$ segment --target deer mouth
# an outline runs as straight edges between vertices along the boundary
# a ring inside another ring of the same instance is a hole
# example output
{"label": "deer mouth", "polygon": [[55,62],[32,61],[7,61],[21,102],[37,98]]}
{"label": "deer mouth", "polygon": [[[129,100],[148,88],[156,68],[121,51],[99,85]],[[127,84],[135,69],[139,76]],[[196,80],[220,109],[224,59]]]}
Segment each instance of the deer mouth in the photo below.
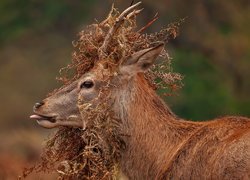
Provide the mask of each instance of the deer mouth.
{"label": "deer mouth", "polygon": [[35,115],[31,115],[30,118],[31,119],[35,119],[40,126],[47,128],[51,128],[55,127],[56,123],[56,116],[47,116],[39,114],[33,114]]}
{"label": "deer mouth", "polygon": [[52,123],[55,123],[56,121],[55,116],[48,116],[37,114],[33,114],[35,115],[31,115],[30,118],[31,119],[36,119],[38,121],[48,121]]}
{"label": "deer mouth", "polygon": [[77,116],[74,116],[74,115],[67,118],[65,119],[67,120],[63,120],[57,116],[47,116],[35,113],[35,114],[30,116],[30,119],[35,119],[39,125],[45,128],[51,129],[59,126],[68,126],[82,128],[83,126],[82,120]]}

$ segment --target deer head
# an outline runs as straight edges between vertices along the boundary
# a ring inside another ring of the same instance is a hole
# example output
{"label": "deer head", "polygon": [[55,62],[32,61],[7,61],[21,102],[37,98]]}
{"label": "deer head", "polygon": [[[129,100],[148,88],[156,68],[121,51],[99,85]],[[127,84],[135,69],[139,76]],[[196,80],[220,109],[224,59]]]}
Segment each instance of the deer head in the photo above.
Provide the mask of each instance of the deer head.
{"label": "deer head", "polygon": [[[105,102],[110,105],[119,100],[119,96],[129,90],[132,86],[136,86],[133,80],[138,74],[147,70],[154,62],[164,48],[164,43],[159,43],[156,46],[138,51],[130,56],[124,58],[118,66],[112,71],[106,66],[108,66],[107,61],[102,60],[95,65],[90,71],[77,80],[63,88],[41,102],[34,105],[34,115],[30,116],[31,119],[37,120],[38,124],[46,128],[52,128],[60,126],[67,126],[80,127],[84,128],[85,122],[80,113],[78,103],[91,106],[92,108],[101,103],[103,98],[102,94],[104,90],[109,92],[109,102]],[[104,96],[108,96],[106,93]]]}
{"label": "deer head", "polygon": [[[141,10],[135,10],[142,3],[140,2],[123,11],[115,20],[104,37],[103,42],[98,48],[98,52],[99,59],[89,71],[76,80],[55,93],[41,102],[34,105],[33,109],[35,114],[29,117],[32,119],[37,119],[38,124],[46,128],[52,128],[62,126],[84,127],[84,122],[82,120],[82,115],[79,110],[79,104],[88,104],[93,108],[98,104],[102,103],[103,97],[100,96],[103,94],[103,89],[108,90],[112,100],[109,103],[114,100],[115,94],[119,94],[119,90],[128,88],[128,83],[140,72],[146,71],[163,49],[164,43],[160,42],[156,43],[154,41],[154,46],[150,48],[145,48],[125,57],[120,56],[120,60],[116,61],[115,65],[111,69],[109,65],[110,60],[108,56],[107,50],[109,47],[113,37],[123,23],[131,18],[135,17]],[[98,25],[99,26],[105,27],[113,11],[113,7],[111,13],[108,18]]]}

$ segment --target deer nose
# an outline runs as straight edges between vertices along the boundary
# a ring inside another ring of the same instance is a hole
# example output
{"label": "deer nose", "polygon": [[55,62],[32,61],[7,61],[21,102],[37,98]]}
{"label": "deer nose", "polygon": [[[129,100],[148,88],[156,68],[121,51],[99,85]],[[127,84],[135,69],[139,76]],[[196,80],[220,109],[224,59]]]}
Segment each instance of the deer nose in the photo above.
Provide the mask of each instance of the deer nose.
{"label": "deer nose", "polygon": [[34,108],[34,109],[38,109],[40,107],[45,103],[43,102],[37,102],[39,103],[35,103]]}

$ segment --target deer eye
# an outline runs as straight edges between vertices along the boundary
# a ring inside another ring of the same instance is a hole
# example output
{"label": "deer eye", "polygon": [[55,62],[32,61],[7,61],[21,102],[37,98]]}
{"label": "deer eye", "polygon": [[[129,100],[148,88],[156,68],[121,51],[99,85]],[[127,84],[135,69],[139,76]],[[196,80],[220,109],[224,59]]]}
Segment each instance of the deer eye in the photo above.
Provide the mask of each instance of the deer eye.
{"label": "deer eye", "polygon": [[93,87],[94,86],[94,82],[90,80],[86,80],[88,81],[84,81],[80,86],[81,90],[83,88],[88,89]]}

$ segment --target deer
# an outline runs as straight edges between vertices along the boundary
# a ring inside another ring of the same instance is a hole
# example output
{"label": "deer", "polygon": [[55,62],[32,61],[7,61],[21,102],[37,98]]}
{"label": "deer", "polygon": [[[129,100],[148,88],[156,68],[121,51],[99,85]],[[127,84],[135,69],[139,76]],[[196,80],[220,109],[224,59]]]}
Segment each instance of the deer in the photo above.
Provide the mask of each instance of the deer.
{"label": "deer", "polygon": [[195,122],[183,119],[174,114],[168,106],[159,96],[153,88],[149,84],[144,75],[147,70],[152,66],[165,47],[165,42],[159,42],[154,46],[140,50],[128,56],[122,58],[112,73],[107,67],[107,62],[105,59],[107,47],[116,31],[127,16],[131,16],[131,12],[136,13],[135,8],[141,3],[137,3],[124,11],[117,19],[106,35],[102,45],[99,49],[99,54],[100,60],[96,62],[90,70],[79,78],[62,88],[54,94],[35,104],[33,108],[34,114],[29,117],[36,120],[39,125],[45,128],[54,128],[64,126],[84,129],[88,128],[86,121],[87,115],[79,107],[79,103],[91,106],[93,108],[97,107],[98,103],[103,103],[100,97],[103,87],[109,90],[109,96],[106,100],[108,104],[116,116],[120,119],[121,131],[129,136],[123,137],[126,147],[122,152],[121,157],[118,163],[120,170],[125,177],[129,179],[250,179],[250,119],[245,117],[235,116],[227,116],[207,121]]}

